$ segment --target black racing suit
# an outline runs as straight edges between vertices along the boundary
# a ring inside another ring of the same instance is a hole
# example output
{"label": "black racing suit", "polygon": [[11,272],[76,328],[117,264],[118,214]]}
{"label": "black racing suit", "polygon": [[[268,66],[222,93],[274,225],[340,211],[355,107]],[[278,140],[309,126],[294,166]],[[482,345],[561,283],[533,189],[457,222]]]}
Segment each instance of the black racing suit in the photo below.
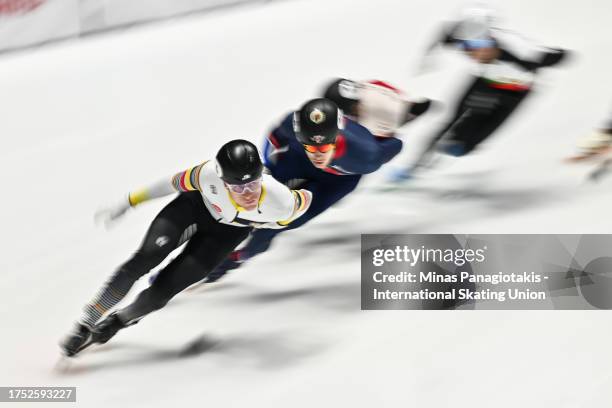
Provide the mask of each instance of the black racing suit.
{"label": "black racing suit", "polygon": [[99,294],[86,306],[84,323],[91,327],[108,310],[113,307],[126,296],[129,290],[138,279],[163,262],[171,252],[186,242],[186,246],[180,254],[161,270],[151,286],[139,294],[134,302],[118,312],[120,319],[125,323],[138,319],[147,314],[162,307],[174,296],[189,286],[205,278],[207,274],[231,253],[249,234],[251,227],[238,227],[217,222],[210,214],[199,191],[194,191],[180,194],[164,208],[160,212],[152,222],[138,250],[114,274],[104,286]]}
{"label": "black racing suit", "polygon": [[[456,110],[447,124],[435,133],[416,166],[422,165],[434,149],[455,156],[462,156],[471,152],[483,141],[495,132],[516,109],[532,90],[529,86],[512,86],[512,84],[500,84],[484,76],[476,76],[459,99]],[[533,60],[516,57],[517,51],[522,51],[507,42],[499,41],[492,36],[493,45],[500,51],[494,63],[507,65],[518,71],[534,73],[540,68],[556,65],[566,57],[567,51],[551,48],[545,51],[540,51]],[[464,42],[454,36],[457,27],[456,25],[445,31],[437,43],[445,45],[460,45]]]}

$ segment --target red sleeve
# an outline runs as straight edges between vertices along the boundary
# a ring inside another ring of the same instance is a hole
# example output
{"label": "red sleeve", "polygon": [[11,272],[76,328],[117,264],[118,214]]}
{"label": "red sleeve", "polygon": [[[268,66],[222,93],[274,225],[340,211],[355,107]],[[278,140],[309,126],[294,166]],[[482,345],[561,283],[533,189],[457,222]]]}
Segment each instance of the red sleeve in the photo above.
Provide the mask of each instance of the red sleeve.
{"label": "red sleeve", "polygon": [[277,149],[281,147],[281,146],[273,132],[272,132],[268,135],[268,139],[271,144]]}
{"label": "red sleeve", "polygon": [[344,136],[340,134],[340,135],[337,136],[336,142],[336,146],[334,155],[334,159],[336,159],[342,157],[346,152],[346,140]]}
{"label": "red sleeve", "polygon": [[391,90],[395,92],[399,95],[402,95],[402,91],[398,88],[393,86],[386,82],[378,80],[372,80],[368,81],[365,81],[368,83],[374,85],[383,87]]}

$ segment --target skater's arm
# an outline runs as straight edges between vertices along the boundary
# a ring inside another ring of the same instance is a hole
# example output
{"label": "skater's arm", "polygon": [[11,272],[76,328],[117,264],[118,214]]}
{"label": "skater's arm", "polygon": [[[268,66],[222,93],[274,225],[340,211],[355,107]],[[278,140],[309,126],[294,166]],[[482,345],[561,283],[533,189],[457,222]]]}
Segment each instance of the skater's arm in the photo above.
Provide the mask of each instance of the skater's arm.
{"label": "skater's arm", "polygon": [[308,209],[312,201],[312,194],[310,191],[303,189],[298,190],[291,190],[294,199],[293,208],[290,215],[287,219],[279,221],[277,225],[284,227],[288,225],[295,220],[303,215]]}
{"label": "skater's arm", "polygon": [[129,205],[133,207],[150,200],[162,197],[179,192],[184,192],[200,190],[200,172],[206,162],[178,173],[170,178],[165,178],[144,188],[130,192],[128,196]]}
{"label": "skater's arm", "polygon": [[103,223],[108,227],[114,222],[125,214],[129,209],[147,201],[169,195],[174,193],[200,190],[200,173],[206,161],[200,165],[188,169],[182,172],[177,173],[173,177],[161,180],[144,188],[130,192],[120,200],[112,205],[99,209],[94,216],[96,222]]}
{"label": "skater's arm", "polygon": [[392,136],[399,128],[427,111],[431,105],[431,100],[424,98],[409,98],[405,96],[401,90],[385,82],[377,80],[373,80],[363,84],[359,100],[357,111],[357,121],[362,125],[369,129],[371,133],[377,136]]}
{"label": "skater's arm", "polygon": [[495,33],[495,37],[502,52],[499,59],[510,61],[515,63],[530,71],[535,71],[540,68],[551,67],[559,64],[567,59],[568,51],[560,48],[546,47],[541,46],[519,34],[509,30],[496,29]]}
{"label": "skater's arm", "polygon": [[279,183],[280,188],[274,192],[270,191],[270,194],[275,195],[274,200],[278,202],[280,211],[277,212],[278,220],[272,220],[268,222],[253,224],[253,227],[260,229],[281,229],[285,228],[295,220],[303,215],[307,211],[311,204],[312,200],[312,193],[308,190],[303,189],[297,190],[291,190]]}
{"label": "skater's arm", "polygon": [[401,150],[403,145],[402,141],[394,137],[390,138],[381,138],[377,139],[380,150],[380,154],[379,158],[381,165],[386,163],[393,159]]}
{"label": "skater's arm", "polygon": [[269,168],[274,166],[283,155],[285,153],[289,150],[289,139],[291,136],[292,123],[293,113],[289,113],[279,125],[272,130],[270,132],[264,141],[262,148],[264,165]]}
{"label": "skater's arm", "polygon": [[385,163],[389,161],[401,151],[402,145],[402,141],[394,137],[376,137],[364,126],[352,122],[347,124],[345,131],[347,139],[345,152],[342,155],[336,156],[332,162],[332,167],[343,169],[345,172],[355,174],[367,174],[375,172]]}

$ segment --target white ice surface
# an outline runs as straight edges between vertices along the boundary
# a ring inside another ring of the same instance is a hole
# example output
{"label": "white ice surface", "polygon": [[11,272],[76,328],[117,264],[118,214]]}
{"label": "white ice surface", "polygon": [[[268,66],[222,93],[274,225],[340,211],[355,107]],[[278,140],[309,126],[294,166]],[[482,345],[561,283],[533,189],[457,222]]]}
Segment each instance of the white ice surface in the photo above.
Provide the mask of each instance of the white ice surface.
{"label": "white ice surface", "polygon": [[[360,311],[359,233],[611,233],[612,176],[598,184],[584,182],[590,167],[564,165],[561,160],[573,152],[575,141],[599,123],[610,108],[612,31],[609,0],[578,2],[544,0],[503,2],[506,24],[543,43],[576,50],[576,57],[563,68],[542,73],[539,90],[496,136],[477,153],[425,176],[403,192],[381,196],[368,190],[383,174],[364,179],[363,188],[304,228],[280,236],[273,249],[209,290],[179,295],[165,308],[117,336],[112,342],[75,360],[66,374],[52,370],[59,354],[57,342],[70,328],[83,306],[112,271],[135,250],[149,222],[166,200],[144,205],[109,232],[92,224],[94,210],[129,190],[211,157],[223,142],[238,137],[260,142],[270,125],[313,94],[329,77],[383,78],[415,93],[451,102],[466,75],[466,62],[454,55],[441,56],[441,70],[414,79],[409,73],[438,22],[459,3],[417,0],[303,0],[218,12],[0,58],[0,183],[2,187],[0,281],[0,386],[78,386],[78,407],[234,406],[297,407],[329,406],[534,407],[612,407],[611,313],[592,311],[452,311]],[[415,154],[446,113],[443,109],[406,128],[404,161]]]}

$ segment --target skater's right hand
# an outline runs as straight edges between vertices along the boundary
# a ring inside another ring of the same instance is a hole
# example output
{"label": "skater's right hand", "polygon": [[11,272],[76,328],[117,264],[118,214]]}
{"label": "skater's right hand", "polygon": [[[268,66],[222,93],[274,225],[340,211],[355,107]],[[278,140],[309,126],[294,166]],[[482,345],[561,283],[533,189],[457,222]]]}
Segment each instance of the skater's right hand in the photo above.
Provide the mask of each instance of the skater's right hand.
{"label": "skater's right hand", "polygon": [[108,228],[121,217],[122,217],[129,208],[131,208],[128,197],[126,196],[121,200],[114,204],[100,209],[95,213],[94,217],[96,224],[102,224]]}

